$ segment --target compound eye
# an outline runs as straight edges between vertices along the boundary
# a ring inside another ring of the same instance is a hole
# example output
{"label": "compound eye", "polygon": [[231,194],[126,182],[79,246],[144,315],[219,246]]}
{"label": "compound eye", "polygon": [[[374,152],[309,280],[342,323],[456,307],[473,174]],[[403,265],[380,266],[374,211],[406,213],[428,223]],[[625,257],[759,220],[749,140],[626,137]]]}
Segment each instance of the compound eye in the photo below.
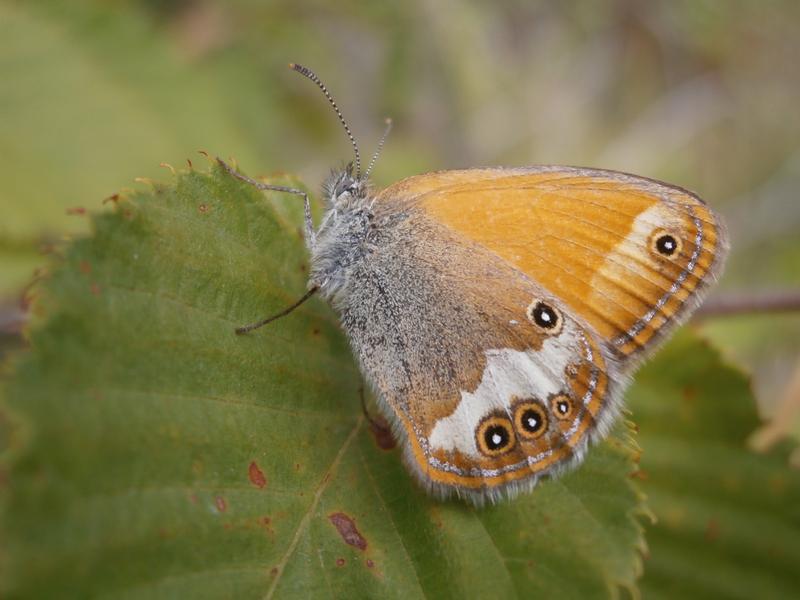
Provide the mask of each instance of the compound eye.
{"label": "compound eye", "polygon": [[501,455],[512,449],[516,443],[515,435],[510,421],[505,416],[490,416],[482,421],[479,425],[476,432],[476,440],[478,448],[482,454],[492,457]]}
{"label": "compound eye", "polygon": [[522,401],[515,406],[514,418],[517,431],[522,438],[530,440],[538,439],[547,431],[548,423],[548,417],[544,408],[540,403],[533,399],[528,399]]}

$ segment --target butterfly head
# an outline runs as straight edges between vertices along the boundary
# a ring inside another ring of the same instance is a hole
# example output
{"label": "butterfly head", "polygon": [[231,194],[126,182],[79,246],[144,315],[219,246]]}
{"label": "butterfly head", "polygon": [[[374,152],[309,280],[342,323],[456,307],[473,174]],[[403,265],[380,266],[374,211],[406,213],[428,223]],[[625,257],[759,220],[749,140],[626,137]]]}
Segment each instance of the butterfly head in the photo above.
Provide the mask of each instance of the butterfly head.
{"label": "butterfly head", "polygon": [[360,176],[354,172],[354,166],[352,162],[343,168],[333,170],[326,180],[323,185],[323,196],[327,208],[339,211],[363,204],[368,194],[368,179],[366,175]]}
{"label": "butterfly head", "polygon": [[291,68],[316,84],[325,96],[340,122],[353,147],[354,159],[343,168],[333,170],[323,185],[323,197],[325,201],[326,212],[311,244],[311,269],[309,286],[318,288],[323,296],[334,302],[345,291],[348,275],[367,252],[366,241],[372,226],[373,216],[369,200],[370,196],[369,175],[379,156],[392,124],[391,119],[386,119],[384,132],[366,170],[362,171],[361,158],[358,145],[346,120],[326,87],[317,75],[304,66],[292,63]]}
{"label": "butterfly head", "polygon": [[317,75],[309,69],[296,63],[290,63],[290,68],[299,73],[317,85],[324,95],[334,111],[351,143],[355,159],[342,169],[334,170],[323,185],[323,195],[328,209],[342,210],[353,206],[358,207],[362,205],[368,194],[368,187],[369,175],[379,156],[392,125],[391,119],[387,118],[385,122],[385,129],[377,148],[371,159],[366,171],[362,172],[359,148],[347,122],[327,88]]}

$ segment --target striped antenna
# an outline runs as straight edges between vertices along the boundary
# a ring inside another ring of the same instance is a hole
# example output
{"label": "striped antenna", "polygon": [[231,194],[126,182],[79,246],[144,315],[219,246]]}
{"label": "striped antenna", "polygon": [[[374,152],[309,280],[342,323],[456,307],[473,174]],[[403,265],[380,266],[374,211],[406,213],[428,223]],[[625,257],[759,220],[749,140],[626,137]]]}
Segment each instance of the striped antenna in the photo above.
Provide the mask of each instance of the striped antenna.
{"label": "striped antenna", "polygon": [[344,128],[347,135],[350,140],[354,150],[357,178],[361,178],[361,163],[359,150],[355,139],[348,125],[336,103],[326,87],[315,73],[303,66],[295,63],[290,63],[289,67],[312,81],[319,87],[329,102]]}
{"label": "striped antenna", "polygon": [[371,159],[367,169],[365,173],[365,178],[369,177],[369,175],[377,160],[381,152],[384,145],[386,139],[392,128],[392,119],[388,117],[385,120],[385,129],[383,134],[380,140],[376,150]]}

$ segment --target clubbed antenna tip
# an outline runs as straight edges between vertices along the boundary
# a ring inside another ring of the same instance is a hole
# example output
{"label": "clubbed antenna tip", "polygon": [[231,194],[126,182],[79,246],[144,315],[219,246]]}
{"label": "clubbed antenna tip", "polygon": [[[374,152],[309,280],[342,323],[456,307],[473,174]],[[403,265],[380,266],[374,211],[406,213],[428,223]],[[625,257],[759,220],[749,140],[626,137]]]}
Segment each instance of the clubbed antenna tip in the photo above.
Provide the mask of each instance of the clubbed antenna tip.
{"label": "clubbed antenna tip", "polygon": [[309,69],[296,63],[289,63],[289,67],[315,83],[323,93],[335,112],[347,135],[350,140],[354,150],[357,178],[361,178],[361,163],[359,150],[355,139],[348,125],[336,103],[329,92],[327,88],[316,74]]}
{"label": "clubbed antenna tip", "polygon": [[367,169],[365,173],[365,177],[368,177],[378,158],[383,148],[386,139],[392,128],[393,122],[390,117],[386,117],[384,121],[385,124],[385,128],[376,150],[371,159]]}

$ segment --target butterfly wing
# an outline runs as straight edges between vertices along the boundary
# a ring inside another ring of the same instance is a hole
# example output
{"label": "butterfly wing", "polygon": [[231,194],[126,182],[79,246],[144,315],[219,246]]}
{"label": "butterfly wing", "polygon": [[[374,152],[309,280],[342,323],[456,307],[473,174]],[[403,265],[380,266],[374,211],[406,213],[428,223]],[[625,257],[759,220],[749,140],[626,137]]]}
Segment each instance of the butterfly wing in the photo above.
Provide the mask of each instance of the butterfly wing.
{"label": "butterfly wing", "polygon": [[347,278],[347,290],[333,300],[363,370],[404,442],[407,462],[423,483],[442,496],[456,492],[477,502],[533,485],[539,477],[581,457],[592,432],[605,432],[615,410],[609,381],[614,379],[613,365],[607,364],[598,338],[583,321],[570,315],[559,300],[503,259],[476,244],[460,239],[417,207],[387,206],[376,208],[376,226],[369,238],[369,257],[352,266]]}
{"label": "butterfly wing", "polygon": [[683,189],[652,180],[612,171],[548,166],[518,169],[478,169],[443,172],[409,178],[387,189],[380,195],[380,199],[415,204],[436,221],[464,238],[478,244],[512,264],[564,302],[569,311],[583,318],[597,333],[610,342],[622,360],[644,353],[662,339],[698,305],[704,292],[720,272],[727,249],[726,235],[720,219],[697,196]]}
{"label": "butterfly wing", "polygon": [[348,290],[334,301],[363,369],[406,445],[406,460],[424,484],[442,495],[457,493],[479,502],[533,486],[539,478],[580,460],[589,442],[605,435],[617,411],[633,358],[650,348],[698,302],[698,297],[719,270],[726,245],[719,219],[689,192],[640,178],[601,171],[546,167],[520,170],[492,169],[435,173],[405,180],[381,192],[373,202],[376,226],[368,241],[370,256],[350,272]]}

